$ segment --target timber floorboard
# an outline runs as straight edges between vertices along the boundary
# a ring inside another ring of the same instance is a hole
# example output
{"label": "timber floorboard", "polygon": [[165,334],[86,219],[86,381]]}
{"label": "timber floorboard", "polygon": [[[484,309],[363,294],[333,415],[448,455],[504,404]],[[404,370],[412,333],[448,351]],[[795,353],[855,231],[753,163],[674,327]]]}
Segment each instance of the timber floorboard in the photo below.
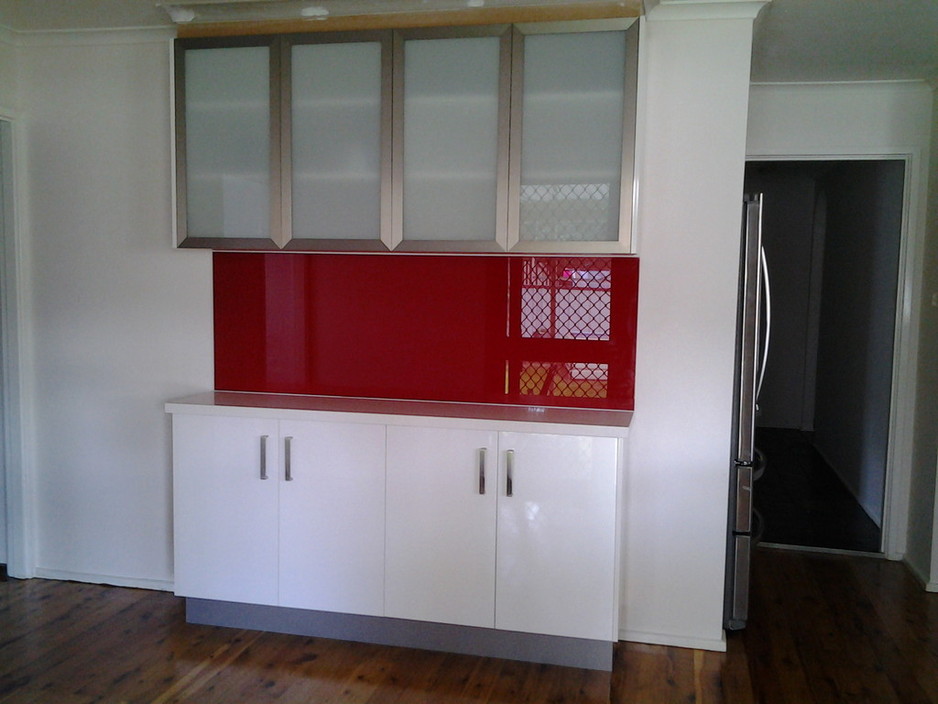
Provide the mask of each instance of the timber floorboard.
{"label": "timber floorboard", "polygon": [[182,600],[162,592],[35,579],[0,582],[0,704],[183,703],[214,704],[314,703],[319,704],[472,704],[593,703],[822,704],[826,702],[938,703],[938,594],[927,594],[902,564],[868,557],[759,549],[754,556],[750,621],[746,630],[728,634],[726,653],[632,643],[617,644],[612,673],[351,642],[186,624]]}

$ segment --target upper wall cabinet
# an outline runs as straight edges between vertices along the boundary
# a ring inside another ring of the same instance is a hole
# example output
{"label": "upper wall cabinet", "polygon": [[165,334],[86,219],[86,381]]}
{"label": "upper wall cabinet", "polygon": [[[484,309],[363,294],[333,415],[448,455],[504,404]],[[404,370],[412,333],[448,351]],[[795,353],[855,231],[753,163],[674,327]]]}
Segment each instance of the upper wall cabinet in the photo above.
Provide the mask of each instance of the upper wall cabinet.
{"label": "upper wall cabinet", "polygon": [[391,151],[390,129],[391,35],[386,32],[373,33],[288,35],[284,38],[282,100],[283,129],[282,210],[287,249],[383,249],[382,235],[388,231],[391,214],[390,185]]}
{"label": "upper wall cabinet", "polygon": [[279,140],[271,137],[273,133],[279,134],[279,103],[276,98],[279,78],[279,56],[274,50],[274,40],[268,37],[255,38],[177,41],[175,62],[176,140],[176,208],[177,242],[182,246],[224,248],[275,248],[282,244],[279,216]]}
{"label": "upper wall cabinet", "polygon": [[448,30],[407,31],[396,35],[395,134],[395,216],[391,248],[410,251],[504,251],[506,232],[509,85],[511,38],[509,26]]}
{"label": "upper wall cabinet", "polygon": [[555,25],[518,25],[513,42],[512,85],[510,205],[508,250],[517,251],[552,252],[584,251],[591,252],[628,251],[632,209],[637,43],[627,30],[611,30],[604,24],[587,26],[594,31],[566,32]]}
{"label": "upper wall cabinet", "polygon": [[294,34],[271,37],[176,40],[177,245],[229,249],[493,252],[628,253],[631,249],[638,24],[632,19],[600,21],[337,33]]}

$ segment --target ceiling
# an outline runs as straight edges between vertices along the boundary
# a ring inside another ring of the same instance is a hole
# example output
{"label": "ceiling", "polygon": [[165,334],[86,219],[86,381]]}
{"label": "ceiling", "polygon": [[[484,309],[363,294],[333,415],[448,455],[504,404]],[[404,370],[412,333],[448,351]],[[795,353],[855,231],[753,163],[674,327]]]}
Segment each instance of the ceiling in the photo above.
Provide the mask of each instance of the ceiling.
{"label": "ceiling", "polygon": [[[773,0],[760,14],[755,23],[752,79],[759,82],[887,80],[902,79],[925,79],[938,82],[938,0]],[[28,32],[55,30],[145,27],[168,27],[172,25],[165,10],[160,6],[164,0],[0,0],[0,25],[15,31]],[[321,0],[316,4],[351,5],[379,10],[387,8],[389,0]],[[424,9],[451,5],[451,0],[414,0]],[[524,0],[529,4],[554,4],[559,0]],[[489,5],[512,3],[518,0],[487,0]],[[212,0],[192,0],[192,5],[200,2],[211,4]],[[466,0],[470,4],[482,4],[485,0]]]}

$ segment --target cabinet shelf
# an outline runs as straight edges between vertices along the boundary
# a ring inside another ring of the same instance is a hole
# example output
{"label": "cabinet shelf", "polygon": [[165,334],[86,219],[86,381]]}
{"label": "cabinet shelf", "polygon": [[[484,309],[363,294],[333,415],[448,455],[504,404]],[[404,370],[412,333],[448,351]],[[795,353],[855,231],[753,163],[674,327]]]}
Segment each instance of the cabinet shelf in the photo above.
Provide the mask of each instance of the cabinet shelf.
{"label": "cabinet shelf", "polygon": [[239,113],[267,113],[269,106],[267,102],[256,100],[199,100],[197,101],[189,100],[186,105],[187,111],[196,112],[212,112],[235,115]]}

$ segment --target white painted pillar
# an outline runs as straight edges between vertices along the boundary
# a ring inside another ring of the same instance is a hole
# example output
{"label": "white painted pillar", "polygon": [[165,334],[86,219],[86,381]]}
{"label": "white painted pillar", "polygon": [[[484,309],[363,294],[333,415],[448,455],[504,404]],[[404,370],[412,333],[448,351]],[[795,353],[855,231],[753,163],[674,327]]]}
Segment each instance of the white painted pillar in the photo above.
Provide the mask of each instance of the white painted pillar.
{"label": "white painted pillar", "polygon": [[752,22],[763,2],[694,3],[665,0],[649,11],[642,29],[642,80],[640,96],[640,153],[637,237],[640,271],[635,413],[630,435],[621,627],[622,639],[714,649],[724,648],[722,622],[728,490],[731,449],[736,308],[752,31]]}

